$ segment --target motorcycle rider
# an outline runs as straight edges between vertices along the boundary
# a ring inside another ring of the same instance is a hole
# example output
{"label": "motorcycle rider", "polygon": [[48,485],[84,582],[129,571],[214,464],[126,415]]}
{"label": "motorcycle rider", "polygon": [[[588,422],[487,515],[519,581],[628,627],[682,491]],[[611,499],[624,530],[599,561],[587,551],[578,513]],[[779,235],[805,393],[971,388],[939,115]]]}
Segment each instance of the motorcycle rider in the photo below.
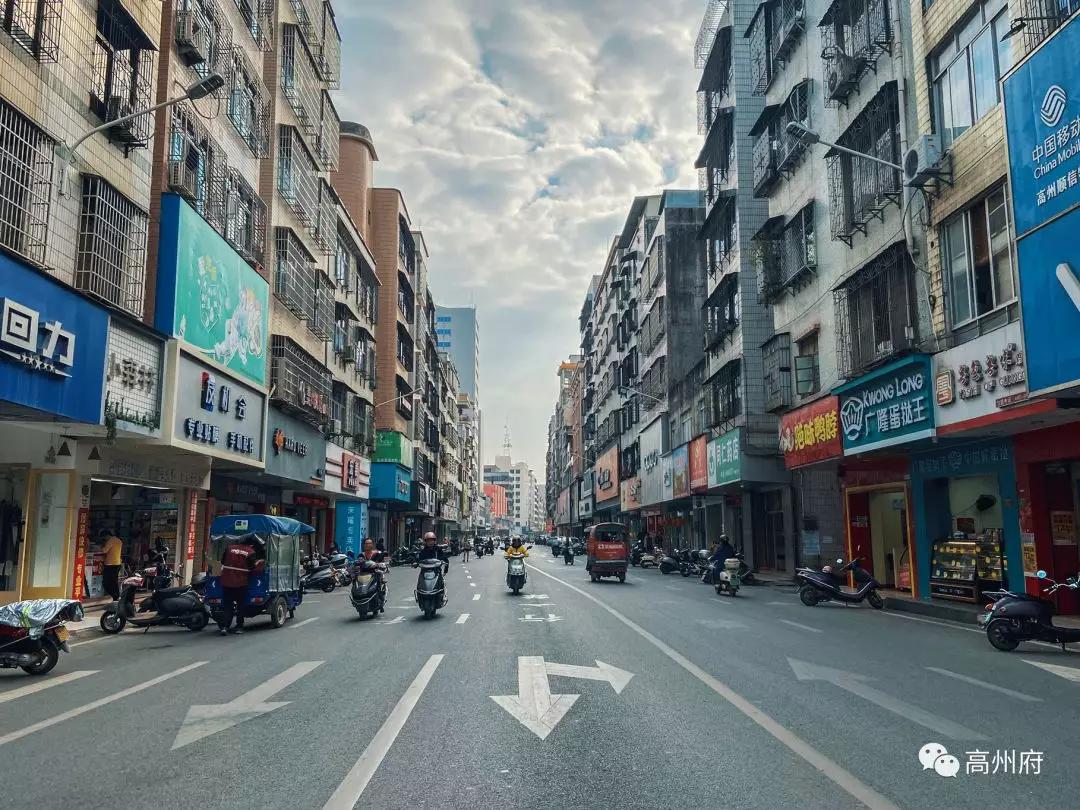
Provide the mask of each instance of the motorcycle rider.
{"label": "motorcycle rider", "polygon": [[573,544],[573,537],[566,537],[563,547],[564,564],[572,562],[574,557]]}
{"label": "motorcycle rider", "polygon": [[518,554],[528,557],[528,551],[526,546],[524,540],[519,537],[515,537],[508,540],[504,556],[508,560],[511,555]]}
{"label": "motorcycle rider", "polygon": [[702,576],[702,581],[707,582],[712,581],[713,577],[717,571],[723,569],[725,560],[734,557],[736,552],[730,543],[726,535],[721,535],[719,543],[715,546],[713,551],[708,560],[708,569]]}
{"label": "motorcycle rider", "polygon": [[434,532],[426,532],[423,537],[423,546],[418,553],[417,558],[417,562],[432,559],[442,560],[445,574],[449,572],[449,559],[443,547],[437,545],[437,539]]}
{"label": "motorcycle rider", "polygon": [[364,540],[363,553],[363,559],[370,560],[377,562],[382,562],[383,552],[376,548],[374,543],[370,537]]}

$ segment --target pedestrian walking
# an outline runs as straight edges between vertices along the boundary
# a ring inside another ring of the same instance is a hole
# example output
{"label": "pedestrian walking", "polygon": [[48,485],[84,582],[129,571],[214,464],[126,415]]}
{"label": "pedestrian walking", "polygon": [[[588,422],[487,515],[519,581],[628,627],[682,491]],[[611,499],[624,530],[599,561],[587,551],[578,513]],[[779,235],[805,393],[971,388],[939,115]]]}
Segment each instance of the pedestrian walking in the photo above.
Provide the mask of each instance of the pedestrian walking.
{"label": "pedestrian walking", "polygon": [[[243,634],[244,614],[243,613],[247,595],[250,575],[253,571],[260,570],[264,561],[256,559],[256,552],[253,546],[241,543],[233,543],[228,546],[222,556],[222,571],[220,580],[223,592],[223,600],[221,616],[219,620],[219,634],[223,636],[228,633]],[[235,629],[231,626],[235,616]]]}
{"label": "pedestrian walking", "polygon": [[469,560],[470,552],[472,549],[472,540],[469,536],[463,540],[462,550],[463,564],[467,563]]}
{"label": "pedestrian walking", "polygon": [[104,527],[100,533],[102,544],[102,550],[105,556],[103,571],[103,587],[106,593],[115,601],[119,600],[120,594],[119,577],[122,566],[123,541],[112,531]]}

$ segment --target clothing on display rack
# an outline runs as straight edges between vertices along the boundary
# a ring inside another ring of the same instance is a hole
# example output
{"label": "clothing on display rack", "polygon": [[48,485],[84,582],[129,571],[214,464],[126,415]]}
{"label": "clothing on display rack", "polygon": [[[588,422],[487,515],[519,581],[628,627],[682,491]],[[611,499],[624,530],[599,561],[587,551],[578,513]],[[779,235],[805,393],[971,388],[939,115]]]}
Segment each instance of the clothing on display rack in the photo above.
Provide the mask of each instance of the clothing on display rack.
{"label": "clothing on display rack", "polygon": [[18,565],[19,553],[19,548],[22,541],[23,521],[21,505],[8,500],[1,500],[0,505],[0,591],[14,590],[16,586],[16,569]]}

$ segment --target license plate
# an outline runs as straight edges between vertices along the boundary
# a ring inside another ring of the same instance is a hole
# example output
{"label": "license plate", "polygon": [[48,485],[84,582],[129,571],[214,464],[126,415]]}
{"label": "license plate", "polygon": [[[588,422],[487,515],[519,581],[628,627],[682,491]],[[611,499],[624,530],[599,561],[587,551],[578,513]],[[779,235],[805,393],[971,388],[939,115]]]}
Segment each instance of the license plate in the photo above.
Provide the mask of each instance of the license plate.
{"label": "license plate", "polygon": [[56,629],[56,635],[59,641],[66,642],[69,638],[69,632],[67,628],[63,626],[61,626]]}

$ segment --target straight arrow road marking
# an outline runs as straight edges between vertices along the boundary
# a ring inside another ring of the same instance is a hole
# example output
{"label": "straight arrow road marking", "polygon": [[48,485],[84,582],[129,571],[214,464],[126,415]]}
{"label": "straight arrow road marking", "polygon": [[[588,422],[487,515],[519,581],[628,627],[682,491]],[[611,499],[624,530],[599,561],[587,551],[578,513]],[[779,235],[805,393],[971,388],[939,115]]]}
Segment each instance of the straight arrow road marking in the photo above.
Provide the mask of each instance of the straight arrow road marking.
{"label": "straight arrow road marking", "polygon": [[780,622],[799,629],[809,632],[818,633],[824,632],[820,629],[803,624],[783,619],[780,620]]}
{"label": "straight arrow road marking", "polygon": [[352,810],[363,793],[370,780],[393,744],[444,657],[443,653],[431,656],[395,706],[374,737],[344,779],[324,806],[322,810]]}
{"label": "straight arrow road marking", "polygon": [[463,624],[469,619],[470,615],[469,613],[461,613],[455,622],[455,624]]}
{"label": "straight arrow road marking", "polygon": [[381,625],[391,625],[400,623],[405,621],[405,617],[400,615],[390,620],[375,619],[373,623]]}
{"label": "straight arrow road marking", "polygon": [[548,594],[526,594],[521,597],[527,600],[546,600],[550,598]]}
{"label": "straight arrow road marking", "polygon": [[518,694],[509,696],[491,696],[492,700],[502,707],[523,725],[543,740],[549,735],[578,698],[578,694],[551,694],[545,663],[543,656],[520,656],[518,660]]}
{"label": "straight arrow road marking", "polygon": [[0,746],[14,741],[33,733],[89,712],[100,707],[125,698],[207,664],[207,661],[198,661],[134,686],[122,690],[113,694],[60,714],[0,737]]}
{"label": "straight arrow road marking", "polygon": [[477,593],[473,595],[472,600],[474,601],[478,601],[480,600],[482,595],[479,593]]}
{"label": "straight arrow road marking", "polygon": [[99,672],[93,669],[88,671],[76,671],[33,683],[28,685],[0,693],[0,703],[7,702],[57,686],[74,681]]}
{"label": "straight arrow road marking", "polygon": [[546,606],[555,606],[556,603],[552,602],[539,602],[537,603],[520,604],[516,605],[520,608],[531,609]]}
{"label": "straight arrow road marking", "polygon": [[310,661],[298,663],[237,698],[225,704],[195,705],[190,707],[170,750],[175,750],[286,705],[290,702],[268,702],[270,698],[321,665],[324,661]]}
{"label": "straight arrow road marking", "polygon": [[789,663],[799,681],[824,681],[874,704],[883,709],[949,738],[960,740],[986,740],[985,735],[896,698],[869,685],[867,676],[789,658]]}
{"label": "straight arrow road marking", "polygon": [[319,617],[318,616],[303,620],[297,623],[288,625],[290,628],[295,629],[302,627],[313,622],[317,621]]}
{"label": "straight arrow road marking", "polygon": [[1070,681],[1080,683],[1080,669],[1076,668],[1027,659],[1021,659],[1026,663],[1044,670]]}
{"label": "straight arrow road marking", "polygon": [[990,683],[959,673],[935,667],[926,667],[925,669],[969,684],[974,685],[1009,696],[1022,701],[1029,702],[1042,702],[1041,698],[1036,697]]}

